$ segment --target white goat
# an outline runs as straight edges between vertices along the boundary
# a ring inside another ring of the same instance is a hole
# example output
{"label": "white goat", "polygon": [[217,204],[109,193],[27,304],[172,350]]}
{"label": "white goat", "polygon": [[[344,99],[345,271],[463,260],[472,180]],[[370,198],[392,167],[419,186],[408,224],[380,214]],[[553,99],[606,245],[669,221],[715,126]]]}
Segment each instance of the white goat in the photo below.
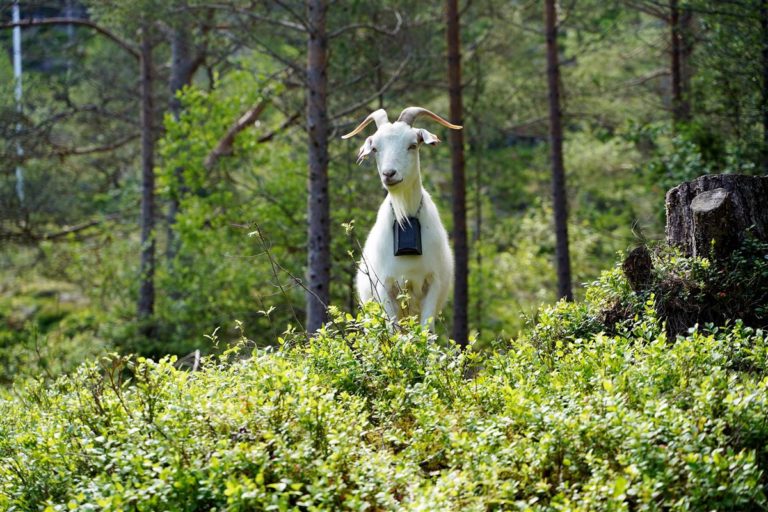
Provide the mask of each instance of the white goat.
{"label": "white goat", "polygon": [[[414,128],[413,123],[418,116],[426,116],[451,129],[461,129],[428,110],[418,107],[405,108],[395,123],[390,123],[384,110],[380,109],[372,113],[351,132],[341,137],[346,139],[359,133],[373,120],[378,130],[364,142],[358,154],[358,163],[362,162],[370,153],[374,153],[380,178],[388,194],[379,208],[376,221],[367,238],[357,275],[356,285],[361,301],[376,300],[382,304],[388,316],[395,321],[404,316],[419,315],[422,325],[433,328],[435,318],[447,301],[453,284],[454,263],[446,231],[441,222],[436,206],[422,185],[418,150],[422,143],[432,145],[439,143],[438,137],[424,129]],[[396,256],[395,231],[412,235],[419,230],[409,230],[412,224],[420,224],[421,250],[410,250],[411,254]],[[399,298],[402,292],[409,296],[406,309],[402,307]]]}

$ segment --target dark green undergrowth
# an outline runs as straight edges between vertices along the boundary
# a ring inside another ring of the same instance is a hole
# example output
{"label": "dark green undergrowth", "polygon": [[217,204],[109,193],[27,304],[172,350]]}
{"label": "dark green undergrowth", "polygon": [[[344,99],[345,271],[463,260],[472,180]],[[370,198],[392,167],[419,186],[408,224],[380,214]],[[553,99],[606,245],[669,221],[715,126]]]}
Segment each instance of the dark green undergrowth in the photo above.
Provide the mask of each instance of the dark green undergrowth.
{"label": "dark green undergrowth", "polygon": [[[669,333],[654,289],[674,276],[685,284],[676,293],[710,297],[718,271],[704,261],[656,254],[653,288],[643,293],[631,292],[617,266],[589,288],[585,302],[565,303],[542,309],[527,334],[484,350],[462,350],[407,321],[394,332],[373,305],[355,317],[334,311],[333,320],[312,340],[298,332],[285,333],[275,348],[258,348],[244,336],[221,355],[203,357],[200,371],[179,370],[173,357],[154,360],[112,354],[57,379],[25,380],[0,394],[0,510],[19,511],[85,510],[158,511],[348,510],[755,510],[768,509],[768,338],[762,328],[736,320],[694,327],[673,338]],[[760,276],[766,268],[753,261],[751,277]],[[757,290],[745,300],[760,302],[763,290]],[[726,286],[741,286],[733,274],[727,275]],[[608,321],[606,311],[618,309],[624,313]],[[765,318],[758,308],[750,318]]]}

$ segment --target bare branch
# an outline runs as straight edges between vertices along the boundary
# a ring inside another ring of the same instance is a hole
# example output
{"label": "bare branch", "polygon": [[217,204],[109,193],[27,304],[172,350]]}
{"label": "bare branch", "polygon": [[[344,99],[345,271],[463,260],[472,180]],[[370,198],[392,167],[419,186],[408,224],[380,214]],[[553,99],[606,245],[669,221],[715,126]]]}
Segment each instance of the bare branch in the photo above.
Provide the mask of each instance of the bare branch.
{"label": "bare branch", "polygon": [[[278,20],[269,18],[251,13],[246,13],[242,13],[246,15],[250,18],[270,24],[277,25],[285,28],[303,33],[306,33],[305,29],[298,24],[283,20]],[[212,27],[219,30],[229,30],[239,28],[243,24],[229,23],[221,23]]]}
{"label": "bare branch", "polygon": [[272,140],[275,136],[294,124],[301,116],[301,112],[296,112],[284,121],[279,127],[272,131],[260,137],[257,141],[259,143],[264,143]]}
{"label": "bare branch", "polygon": [[249,109],[230,127],[224,137],[220,140],[216,146],[206,157],[204,163],[205,168],[209,170],[213,167],[221,156],[232,154],[235,137],[258,119],[271,100],[263,99],[257,104]]}
{"label": "bare branch", "polygon": [[[210,9],[221,10],[242,15],[254,20],[263,22],[296,31],[303,32],[307,32],[306,25],[285,20],[272,18],[254,13],[251,10],[238,8],[230,5],[214,3],[208,3],[192,6],[188,6],[187,9]],[[228,24],[214,27],[215,28],[232,28]]]}
{"label": "bare branch", "polygon": [[[302,66],[287,58],[282,56],[272,49],[269,44],[264,43],[259,39],[251,35],[250,42],[255,43],[259,48],[263,52],[295,72],[297,76],[302,76],[305,71]],[[248,46],[234,31],[226,31],[225,33],[234,44],[241,46]],[[225,56],[222,60],[226,59]]]}
{"label": "bare branch", "polygon": [[15,23],[11,22],[0,24],[0,29],[6,29],[13,28],[17,26],[23,28],[48,25],[75,25],[88,27],[110,39],[117,44],[132,56],[138,60],[140,56],[138,49],[132,44],[118,36],[109,30],[89,20],[76,18],[57,17],[53,18],[39,19],[34,18],[21,20]]}
{"label": "bare branch", "polygon": [[98,219],[94,219],[70,226],[68,226],[59,231],[48,233],[35,233],[30,230],[25,230],[20,232],[10,231],[0,231],[0,240],[29,244],[44,241],[52,241],[61,239],[73,234],[80,232],[108,221],[117,219],[121,217],[121,213],[113,213]]}
{"label": "bare branch", "polygon": [[[290,299],[286,291],[279,278],[278,269],[282,270],[288,274],[293,279],[295,283],[303,288],[307,293],[315,293],[309,289],[298,279],[285,269],[279,265],[273,256],[270,250],[270,247],[262,233],[261,229],[257,223],[254,230],[251,234],[252,237],[255,233],[257,235],[268,258],[270,263],[275,282],[285,298],[289,300],[289,306],[290,304]],[[306,332],[294,308],[290,306],[294,319],[302,331]],[[316,296],[316,299],[322,302],[320,298]],[[310,335],[306,334],[308,340]]]}
{"label": "bare branch", "polygon": [[400,77],[411,57],[410,52],[401,63],[396,70],[385,84],[383,84],[381,88],[363,100],[331,116],[331,119],[335,120],[345,116],[355,111],[373,101],[386,92]]}
{"label": "bare branch", "polygon": [[636,77],[626,81],[623,85],[627,87],[633,87],[642,85],[649,81],[659,78],[663,77],[669,74],[669,70],[665,68],[661,68],[653,71],[642,76]]}
{"label": "bare branch", "polygon": [[396,25],[393,29],[389,30],[379,27],[379,26],[366,23],[353,23],[340,28],[328,34],[328,38],[332,39],[350,30],[363,29],[371,30],[378,33],[392,37],[398,34],[401,28],[403,20],[401,15],[396,11],[394,11],[397,21]]}
{"label": "bare branch", "polygon": [[62,157],[66,156],[85,155],[112,151],[125,145],[138,138],[140,134],[132,134],[109,144],[98,146],[84,147],[80,148],[76,147],[70,148],[58,145],[52,143],[54,155]]}
{"label": "bare branch", "polygon": [[[721,0],[712,4],[719,8],[702,7],[701,5],[695,5],[686,4],[683,9],[700,14],[739,18],[745,17],[754,6],[749,2],[745,2]],[[666,1],[656,0],[623,0],[630,7],[664,20],[669,24],[669,5]],[[734,8],[728,11],[727,7]],[[726,6],[726,10],[721,8]]]}
{"label": "bare branch", "polygon": [[281,7],[291,15],[297,21],[302,25],[307,32],[310,32],[314,29],[310,25],[306,18],[302,16],[296,12],[288,5],[284,1],[280,0],[271,0],[275,3]]}
{"label": "bare branch", "polygon": [[72,226],[67,227],[57,232],[42,234],[40,240],[54,240],[62,238],[72,234],[80,232],[103,223],[107,221],[116,219],[120,217],[120,214],[110,214],[101,219],[95,219]]}

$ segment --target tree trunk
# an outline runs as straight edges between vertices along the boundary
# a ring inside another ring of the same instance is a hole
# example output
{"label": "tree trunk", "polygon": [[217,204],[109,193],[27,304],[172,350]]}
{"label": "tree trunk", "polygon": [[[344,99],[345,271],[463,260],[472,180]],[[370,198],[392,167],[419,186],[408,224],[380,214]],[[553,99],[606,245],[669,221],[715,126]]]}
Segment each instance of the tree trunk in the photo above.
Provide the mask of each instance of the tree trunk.
{"label": "tree trunk", "polygon": [[671,32],[670,45],[670,55],[671,59],[670,64],[671,85],[672,101],[671,101],[673,121],[675,125],[680,121],[681,87],[680,53],[679,14],[678,0],[670,0],[670,28]]}
{"label": "tree trunk", "polygon": [[[153,111],[152,85],[153,79],[152,47],[148,25],[144,24],[141,31],[140,62],[140,103],[142,183],[141,212],[141,236],[140,287],[138,301],[138,319],[145,320],[150,319],[154,312],[155,292],[154,285],[155,263],[155,197]],[[149,334],[151,330],[147,328],[145,333]]]}
{"label": "tree trunk", "polygon": [[694,34],[693,23],[694,19],[693,12],[690,7],[684,7],[680,13],[680,56],[679,63],[680,67],[681,103],[681,116],[684,121],[690,121],[692,116],[691,107],[691,85],[693,72],[692,61],[692,56],[694,48]]}
{"label": "tree trunk", "polygon": [[757,239],[768,240],[768,208],[765,203],[768,196],[768,177],[758,177],[738,175],[708,175],[682,184],[668,191],[666,198],[666,214],[667,218],[666,235],[668,244],[678,247],[685,255],[719,258],[724,258],[736,249],[743,240],[749,229]]}
{"label": "tree trunk", "polygon": [[761,0],[760,7],[761,38],[762,80],[761,114],[763,134],[763,145],[761,153],[762,159],[762,169],[764,174],[768,175],[768,0]]}
{"label": "tree trunk", "polygon": [[[192,66],[189,44],[189,34],[185,27],[173,28],[170,41],[171,51],[170,90],[169,109],[174,121],[179,121],[182,109],[181,102],[176,95],[182,88],[190,83]],[[175,232],[175,226],[181,198],[186,190],[182,168],[175,168],[174,173],[174,182],[171,189],[167,218],[167,236],[166,257],[170,262],[174,259],[178,251],[178,242]]]}
{"label": "tree trunk", "polygon": [[[468,343],[468,252],[466,218],[466,193],[463,130],[450,130],[450,137],[452,164],[453,204],[453,234],[455,269],[454,281],[453,338],[462,348]],[[457,0],[446,0],[447,19],[448,79],[451,123],[463,125],[463,113],[461,75],[460,31],[458,5]]]}
{"label": "tree trunk", "polygon": [[327,98],[327,46],[326,23],[327,0],[307,0],[307,8],[309,29],[308,46],[307,79],[308,185],[308,264],[307,323],[306,327],[309,332],[313,332],[320,328],[326,319],[326,309],[330,296],[330,269],[331,265],[330,244],[330,223],[328,161],[328,122],[326,106]]}
{"label": "tree trunk", "polygon": [[482,126],[478,126],[478,135],[475,146],[477,151],[476,160],[474,201],[475,199],[475,231],[473,239],[473,243],[475,252],[475,263],[477,271],[477,277],[475,283],[476,287],[476,296],[474,305],[476,313],[476,327],[479,339],[482,332],[484,317],[484,304],[483,257],[481,248],[483,219],[482,201],[483,197],[483,160],[484,148],[482,132]]}
{"label": "tree trunk", "polygon": [[632,250],[622,264],[622,270],[630,285],[633,291],[637,292],[641,292],[647,289],[651,283],[652,273],[652,262],[650,253],[646,246],[639,246]]}
{"label": "tree trunk", "polygon": [[671,33],[670,49],[671,61],[672,117],[675,125],[690,120],[690,106],[688,102],[690,79],[688,69],[688,58],[692,48],[690,37],[692,14],[688,8],[681,11],[677,0],[670,0],[670,16],[669,21]]}
{"label": "tree trunk", "polygon": [[556,259],[558,298],[573,299],[571,284],[571,275],[568,240],[566,186],[562,147],[563,140],[560,99],[560,80],[557,37],[557,28],[555,0],[545,0],[545,26],[547,50],[547,73],[549,93],[549,136],[552,171],[552,185],[554,216],[554,222],[556,241]]}

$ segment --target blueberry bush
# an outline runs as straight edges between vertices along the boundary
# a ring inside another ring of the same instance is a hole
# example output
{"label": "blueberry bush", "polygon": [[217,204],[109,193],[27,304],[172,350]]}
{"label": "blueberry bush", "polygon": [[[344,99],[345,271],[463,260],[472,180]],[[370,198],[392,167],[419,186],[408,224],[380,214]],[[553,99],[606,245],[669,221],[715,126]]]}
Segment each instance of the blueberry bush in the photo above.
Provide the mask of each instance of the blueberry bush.
{"label": "blueberry bush", "polygon": [[340,313],[314,338],[287,331],[277,348],[255,348],[245,336],[220,355],[204,357],[200,371],[179,370],[173,357],[154,360],[116,355],[102,358],[52,382],[30,380],[18,384],[0,399],[0,510],[124,510],[137,511],[354,510],[753,510],[768,507],[768,338],[763,331],[741,325],[695,329],[671,341],[651,306],[614,336],[594,331],[586,305],[561,303],[540,315],[536,332],[483,351],[461,350],[407,322],[394,331],[374,306],[356,316]]}

